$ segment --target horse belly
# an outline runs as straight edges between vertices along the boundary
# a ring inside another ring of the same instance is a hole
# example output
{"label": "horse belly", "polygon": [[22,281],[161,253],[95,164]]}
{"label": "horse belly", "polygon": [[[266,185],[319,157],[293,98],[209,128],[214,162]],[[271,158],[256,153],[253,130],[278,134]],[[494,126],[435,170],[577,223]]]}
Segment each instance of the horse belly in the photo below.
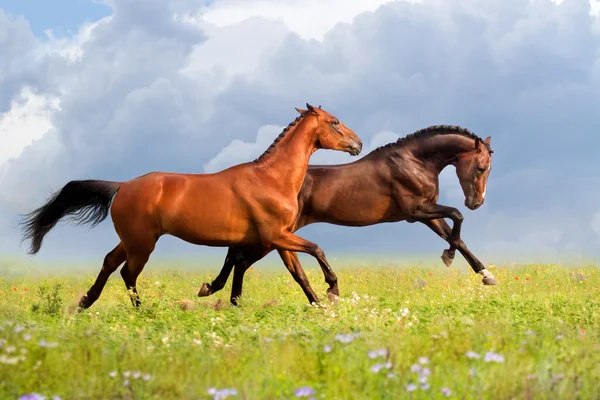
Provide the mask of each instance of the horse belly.
{"label": "horse belly", "polygon": [[246,211],[243,203],[239,201],[226,190],[212,191],[210,196],[192,195],[185,196],[185,200],[169,202],[171,206],[163,206],[160,211],[163,229],[164,233],[172,235],[188,242],[200,245],[219,246],[228,246],[234,244],[258,242],[258,236],[255,228]]}

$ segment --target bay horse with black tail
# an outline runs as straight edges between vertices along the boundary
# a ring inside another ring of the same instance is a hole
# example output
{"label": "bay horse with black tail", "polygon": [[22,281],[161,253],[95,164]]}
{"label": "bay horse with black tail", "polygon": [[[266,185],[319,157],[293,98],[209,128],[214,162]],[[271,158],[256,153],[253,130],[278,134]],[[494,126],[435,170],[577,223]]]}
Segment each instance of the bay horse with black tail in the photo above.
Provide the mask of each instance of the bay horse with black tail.
{"label": "bay horse with black tail", "polygon": [[[447,266],[451,265],[457,248],[475,272],[483,276],[482,282],[487,285],[495,285],[499,282],[470,251],[460,237],[463,215],[455,208],[437,204],[439,193],[439,173],[450,164],[454,166],[464,194],[466,207],[472,210],[479,208],[485,201],[487,181],[491,170],[492,152],[489,136],[484,140],[467,129],[456,126],[432,126],[413,133],[394,142],[378,148],[356,162],[342,165],[310,166],[298,198],[300,210],[295,230],[316,222],[323,222],[346,226],[367,226],[381,223],[405,221],[410,223],[422,222],[451,245],[442,255],[442,260]],[[208,296],[223,288],[235,265],[231,297],[231,302],[237,305],[237,298],[241,295],[244,273],[254,263],[270,252],[268,248],[254,245],[229,248],[223,268],[217,278],[211,283],[204,283],[197,296]],[[282,257],[295,265],[295,270],[302,269],[295,252],[280,252]],[[311,303],[319,300],[307,281],[300,282]],[[443,218],[453,220],[452,229]],[[328,290],[329,294],[339,290]]]}
{"label": "bay horse with black tail", "polygon": [[358,136],[327,111],[307,105],[307,110],[296,109],[301,115],[289,124],[262,156],[253,162],[241,164],[213,174],[181,174],[154,172],[123,183],[96,180],[70,181],[44,205],[27,215],[24,224],[24,240],[31,239],[31,255],[39,252],[44,236],[65,216],[80,223],[90,223],[94,226],[104,220],[110,212],[120,243],[106,256],[101,270],[94,284],[78,303],[81,308],[88,308],[97,300],[110,275],[124,262],[121,274],[127,288],[132,291],[132,304],[138,307],[140,303],[136,288],[136,281],[154,249],[159,236],[169,234],[196,245],[221,246],[233,246],[252,245],[281,252],[283,261],[294,276],[300,272],[305,280],[301,266],[298,271],[283,251],[303,252],[315,257],[326,272],[332,290],[337,289],[336,278],[319,246],[293,234],[298,212],[297,197],[305,177],[310,156],[318,149],[331,149],[358,155],[362,149],[362,143]]}

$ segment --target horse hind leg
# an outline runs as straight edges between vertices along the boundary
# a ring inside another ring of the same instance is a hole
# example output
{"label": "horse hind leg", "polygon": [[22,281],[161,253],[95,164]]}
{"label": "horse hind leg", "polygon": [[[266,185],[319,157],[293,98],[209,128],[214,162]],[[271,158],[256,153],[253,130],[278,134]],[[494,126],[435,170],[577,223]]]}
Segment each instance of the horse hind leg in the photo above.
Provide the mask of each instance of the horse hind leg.
{"label": "horse hind leg", "polygon": [[[123,235],[123,232],[119,232],[127,257],[125,264],[120,272],[127,289],[130,293],[131,300],[134,307],[138,307],[141,303],[139,297],[136,285],[138,277],[149,259],[151,254],[154,250],[157,241],[160,235],[156,234],[146,227],[140,226],[135,227],[131,226],[127,232],[136,234],[134,235]],[[138,234],[144,231],[143,235]]]}
{"label": "horse hind leg", "polygon": [[99,297],[109,277],[126,259],[126,253],[121,242],[114,249],[105,256],[102,268],[95,282],[85,295],[79,300],[79,307],[83,309],[89,308]]}

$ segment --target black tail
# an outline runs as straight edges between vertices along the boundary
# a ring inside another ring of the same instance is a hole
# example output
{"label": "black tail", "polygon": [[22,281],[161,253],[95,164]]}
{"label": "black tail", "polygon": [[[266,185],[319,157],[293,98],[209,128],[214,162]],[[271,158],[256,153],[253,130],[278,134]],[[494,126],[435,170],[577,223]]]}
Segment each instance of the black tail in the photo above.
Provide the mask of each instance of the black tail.
{"label": "black tail", "polygon": [[40,250],[44,236],[52,229],[61,218],[68,215],[68,221],[74,221],[78,224],[91,223],[93,227],[103,221],[108,215],[113,197],[120,187],[120,183],[95,180],[85,180],[81,181],[70,181],[59,191],[54,193],[44,205],[24,216],[23,227],[23,241],[30,239],[32,243],[28,254],[35,254]]}

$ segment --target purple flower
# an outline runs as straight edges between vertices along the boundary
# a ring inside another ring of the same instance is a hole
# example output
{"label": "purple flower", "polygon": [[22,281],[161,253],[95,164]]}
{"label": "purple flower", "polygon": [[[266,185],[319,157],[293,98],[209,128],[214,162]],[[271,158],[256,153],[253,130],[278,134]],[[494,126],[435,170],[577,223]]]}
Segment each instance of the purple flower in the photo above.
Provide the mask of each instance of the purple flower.
{"label": "purple flower", "polygon": [[40,347],[44,347],[49,348],[56,347],[58,344],[55,342],[47,342],[46,340],[42,339],[41,341],[40,339],[39,345]]}
{"label": "purple flower", "polygon": [[502,355],[495,353],[491,352],[487,352],[484,357],[484,361],[487,362],[492,362],[502,363],[504,362],[504,358]]}
{"label": "purple flower", "polygon": [[429,359],[426,357],[420,357],[418,361],[420,363],[418,364],[424,365],[429,363]]}
{"label": "purple flower", "polygon": [[428,383],[424,383],[421,385],[421,389],[424,390],[429,390],[430,386],[430,384]]}
{"label": "purple flower", "polygon": [[394,378],[395,376],[395,374],[390,372],[389,374],[388,372],[387,376],[386,374],[387,378]]}
{"label": "purple flower", "polygon": [[25,328],[25,327],[18,325],[14,328],[14,332],[18,334],[18,333],[22,332]]}
{"label": "purple flower", "polygon": [[479,359],[480,357],[481,356],[477,353],[473,351],[467,351],[469,352],[465,353],[466,357],[472,359]]}
{"label": "purple flower", "polygon": [[383,367],[383,365],[381,364],[375,364],[369,369],[374,373],[378,373]]}
{"label": "purple flower", "polygon": [[419,383],[425,384],[426,382],[427,384],[428,377],[426,376],[420,376],[418,379]]}
{"label": "purple flower", "polygon": [[142,378],[145,381],[149,381],[151,379],[151,375],[149,374],[144,374]]}
{"label": "purple flower", "polygon": [[32,394],[27,394],[20,397],[19,398],[18,400],[45,400],[46,398],[46,397],[36,393],[30,393]]}
{"label": "purple flower", "polygon": [[332,350],[332,346],[330,345],[325,345],[323,348],[324,352],[327,353],[331,352]]}
{"label": "purple flower", "polygon": [[212,395],[214,400],[219,400],[229,396],[236,396],[237,394],[237,390],[233,388],[229,389],[228,388],[217,390],[219,389],[214,388],[210,388],[207,392],[208,394]]}
{"label": "purple flower", "polygon": [[445,397],[449,397],[451,394],[451,392],[449,388],[445,387],[444,386],[441,390],[441,392]]}
{"label": "purple flower", "polygon": [[429,368],[424,368],[420,371],[420,375],[424,377],[427,377],[431,375],[431,372]]}
{"label": "purple flower", "polygon": [[471,368],[470,371],[470,376],[472,377],[476,376],[477,373],[475,368]]}
{"label": "purple flower", "polygon": [[411,383],[407,385],[406,384],[406,389],[408,392],[412,392],[416,390],[417,389],[417,385]]}
{"label": "purple flower", "polygon": [[383,348],[382,348],[375,350],[371,351],[367,354],[370,359],[374,359],[378,357],[386,357],[388,353],[387,349]]}
{"label": "purple flower", "polygon": [[417,373],[421,371],[421,366],[417,364],[413,364],[411,367],[411,370],[413,373]]}
{"label": "purple flower", "polygon": [[359,333],[355,333],[357,334],[339,334],[335,336],[335,339],[340,342],[343,343],[349,343],[359,336]]}
{"label": "purple flower", "polygon": [[295,390],[295,396],[299,398],[302,397],[306,397],[313,396],[315,393],[314,389],[313,389],[310,387],[302,387]]}

